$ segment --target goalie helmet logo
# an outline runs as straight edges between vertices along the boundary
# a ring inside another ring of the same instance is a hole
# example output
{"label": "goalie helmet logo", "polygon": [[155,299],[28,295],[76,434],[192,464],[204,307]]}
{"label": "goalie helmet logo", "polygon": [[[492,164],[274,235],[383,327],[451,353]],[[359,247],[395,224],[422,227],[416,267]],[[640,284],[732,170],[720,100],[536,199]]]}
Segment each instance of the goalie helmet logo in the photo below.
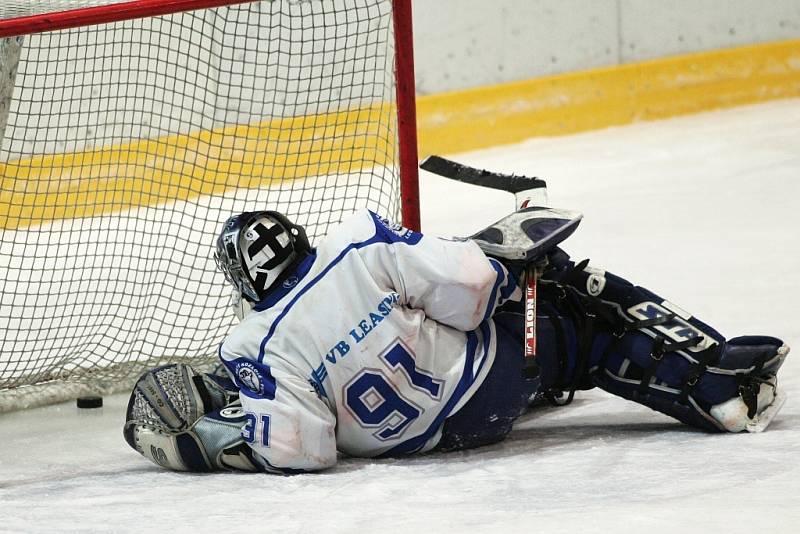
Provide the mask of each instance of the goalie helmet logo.
{"label": "goalie helmet logo", "polygon": [[215,260],[219,269],[224,273],[227,281],[232,284],[241,295],[252,302],[257,302],[265,298],[276,284],[292,273],[290,268],[309,253],[310,248],[303,228],[293,224],[277,212],[266,211],[242,213],[227,220],[217,241]]}
{"label": "goalie helmet logo", "polygon": [[245,265],[245,271],[249,276],[256,291],[260,294],[268,289],[295,256],[289,233],[280,224],[268,217],[261,217],[252,222],[244,232],[242,246]]}

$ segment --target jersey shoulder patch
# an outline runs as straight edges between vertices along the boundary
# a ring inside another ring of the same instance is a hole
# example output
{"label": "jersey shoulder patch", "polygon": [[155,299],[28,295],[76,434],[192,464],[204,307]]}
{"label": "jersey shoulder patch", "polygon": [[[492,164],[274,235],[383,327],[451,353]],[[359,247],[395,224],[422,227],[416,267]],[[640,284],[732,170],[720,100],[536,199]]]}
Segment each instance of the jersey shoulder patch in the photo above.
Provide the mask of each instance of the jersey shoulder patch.
{"label": "jersey shoulder patch", "polygon": [[395,243],[401,242],[411,245],[417,244],[423,236],[419,233],[404,227],[400,224],[392,221],[369,210],[369,213],[373,220],[379,236],[386,242]]}
{"label": "jersey shoulder patch", "polygon": [[270,366],[252,359],[239,357],[232,360],[222,359],[223,363],[233,378],[236,385],[242,394],[252,397],[274,400],[277,388],[277,383],[272,373]]}

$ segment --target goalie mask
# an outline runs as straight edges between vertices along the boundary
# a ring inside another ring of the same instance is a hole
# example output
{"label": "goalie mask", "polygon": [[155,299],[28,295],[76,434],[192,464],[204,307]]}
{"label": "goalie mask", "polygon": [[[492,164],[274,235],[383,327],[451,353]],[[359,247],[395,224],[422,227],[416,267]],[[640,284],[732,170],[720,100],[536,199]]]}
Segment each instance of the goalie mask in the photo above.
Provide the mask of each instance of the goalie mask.
{"label": "goalie mask", "polygon": [[310,246],[303,228],[292,223],[284,216],[275,211],[261,211],[257,212],[246,212],[229,218],[225,223],[216,243],[215,261],[219,269],[242,296],[253,303],[264,299],[276,285],[290,274],[295,266],[310,253]]}

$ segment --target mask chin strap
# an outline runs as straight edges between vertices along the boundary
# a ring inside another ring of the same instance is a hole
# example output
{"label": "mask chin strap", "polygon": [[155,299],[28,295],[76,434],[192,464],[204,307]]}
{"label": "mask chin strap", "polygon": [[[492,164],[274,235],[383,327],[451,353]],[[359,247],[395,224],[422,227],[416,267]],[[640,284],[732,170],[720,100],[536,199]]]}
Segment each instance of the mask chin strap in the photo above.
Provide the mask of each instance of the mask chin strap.
{"label": "mask chin strap", "polygon": [[254,303],[244,297],[240,291],[234,288],[231,293],[230,307],[239,321],[241,321],[252,311]]}
{"label": "mask chin strap", "polygon": [[249,275],[245,270],[242,274],[241,282],[238,287],[238,289],[243,299],[247,300],[248,302],[255,303],[262,299],[261,298],[258,293],[259,293]]}
{"label": "mask chin strap", "polygon": [[[216,253],[214,257],[218,268],[224,275],[227,281],[232,287],[237,300],[245,299],[249,302],[256,302],[259,300],[249,293],[255,291],[253,287],[247,287],[247,283],[250,282],[249,278],[246,273],[242,268],[238,258],[232,259],[228,257],[227,261],[220,258]],[[233,300],[231,306],[235,306]]]}

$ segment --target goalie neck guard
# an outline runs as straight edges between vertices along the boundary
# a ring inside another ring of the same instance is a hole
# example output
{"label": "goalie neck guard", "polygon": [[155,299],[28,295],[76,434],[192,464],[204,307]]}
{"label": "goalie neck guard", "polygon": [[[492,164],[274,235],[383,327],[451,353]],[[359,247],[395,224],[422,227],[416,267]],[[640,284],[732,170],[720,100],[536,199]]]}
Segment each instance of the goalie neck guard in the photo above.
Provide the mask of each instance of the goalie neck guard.
{"label": "goalie neck guard", "polygon": [[244,212],[231,217],[224,223],[222,230],[217,239],[214,258],[218,268],[224,274],[226,279],[243,297],[252,302],[258,302],[266,297],[274,287],[289,275],[300,261],[308,255],[311,249],[305,232],[303,228],[290,222],[284,215],[274,211]]}

